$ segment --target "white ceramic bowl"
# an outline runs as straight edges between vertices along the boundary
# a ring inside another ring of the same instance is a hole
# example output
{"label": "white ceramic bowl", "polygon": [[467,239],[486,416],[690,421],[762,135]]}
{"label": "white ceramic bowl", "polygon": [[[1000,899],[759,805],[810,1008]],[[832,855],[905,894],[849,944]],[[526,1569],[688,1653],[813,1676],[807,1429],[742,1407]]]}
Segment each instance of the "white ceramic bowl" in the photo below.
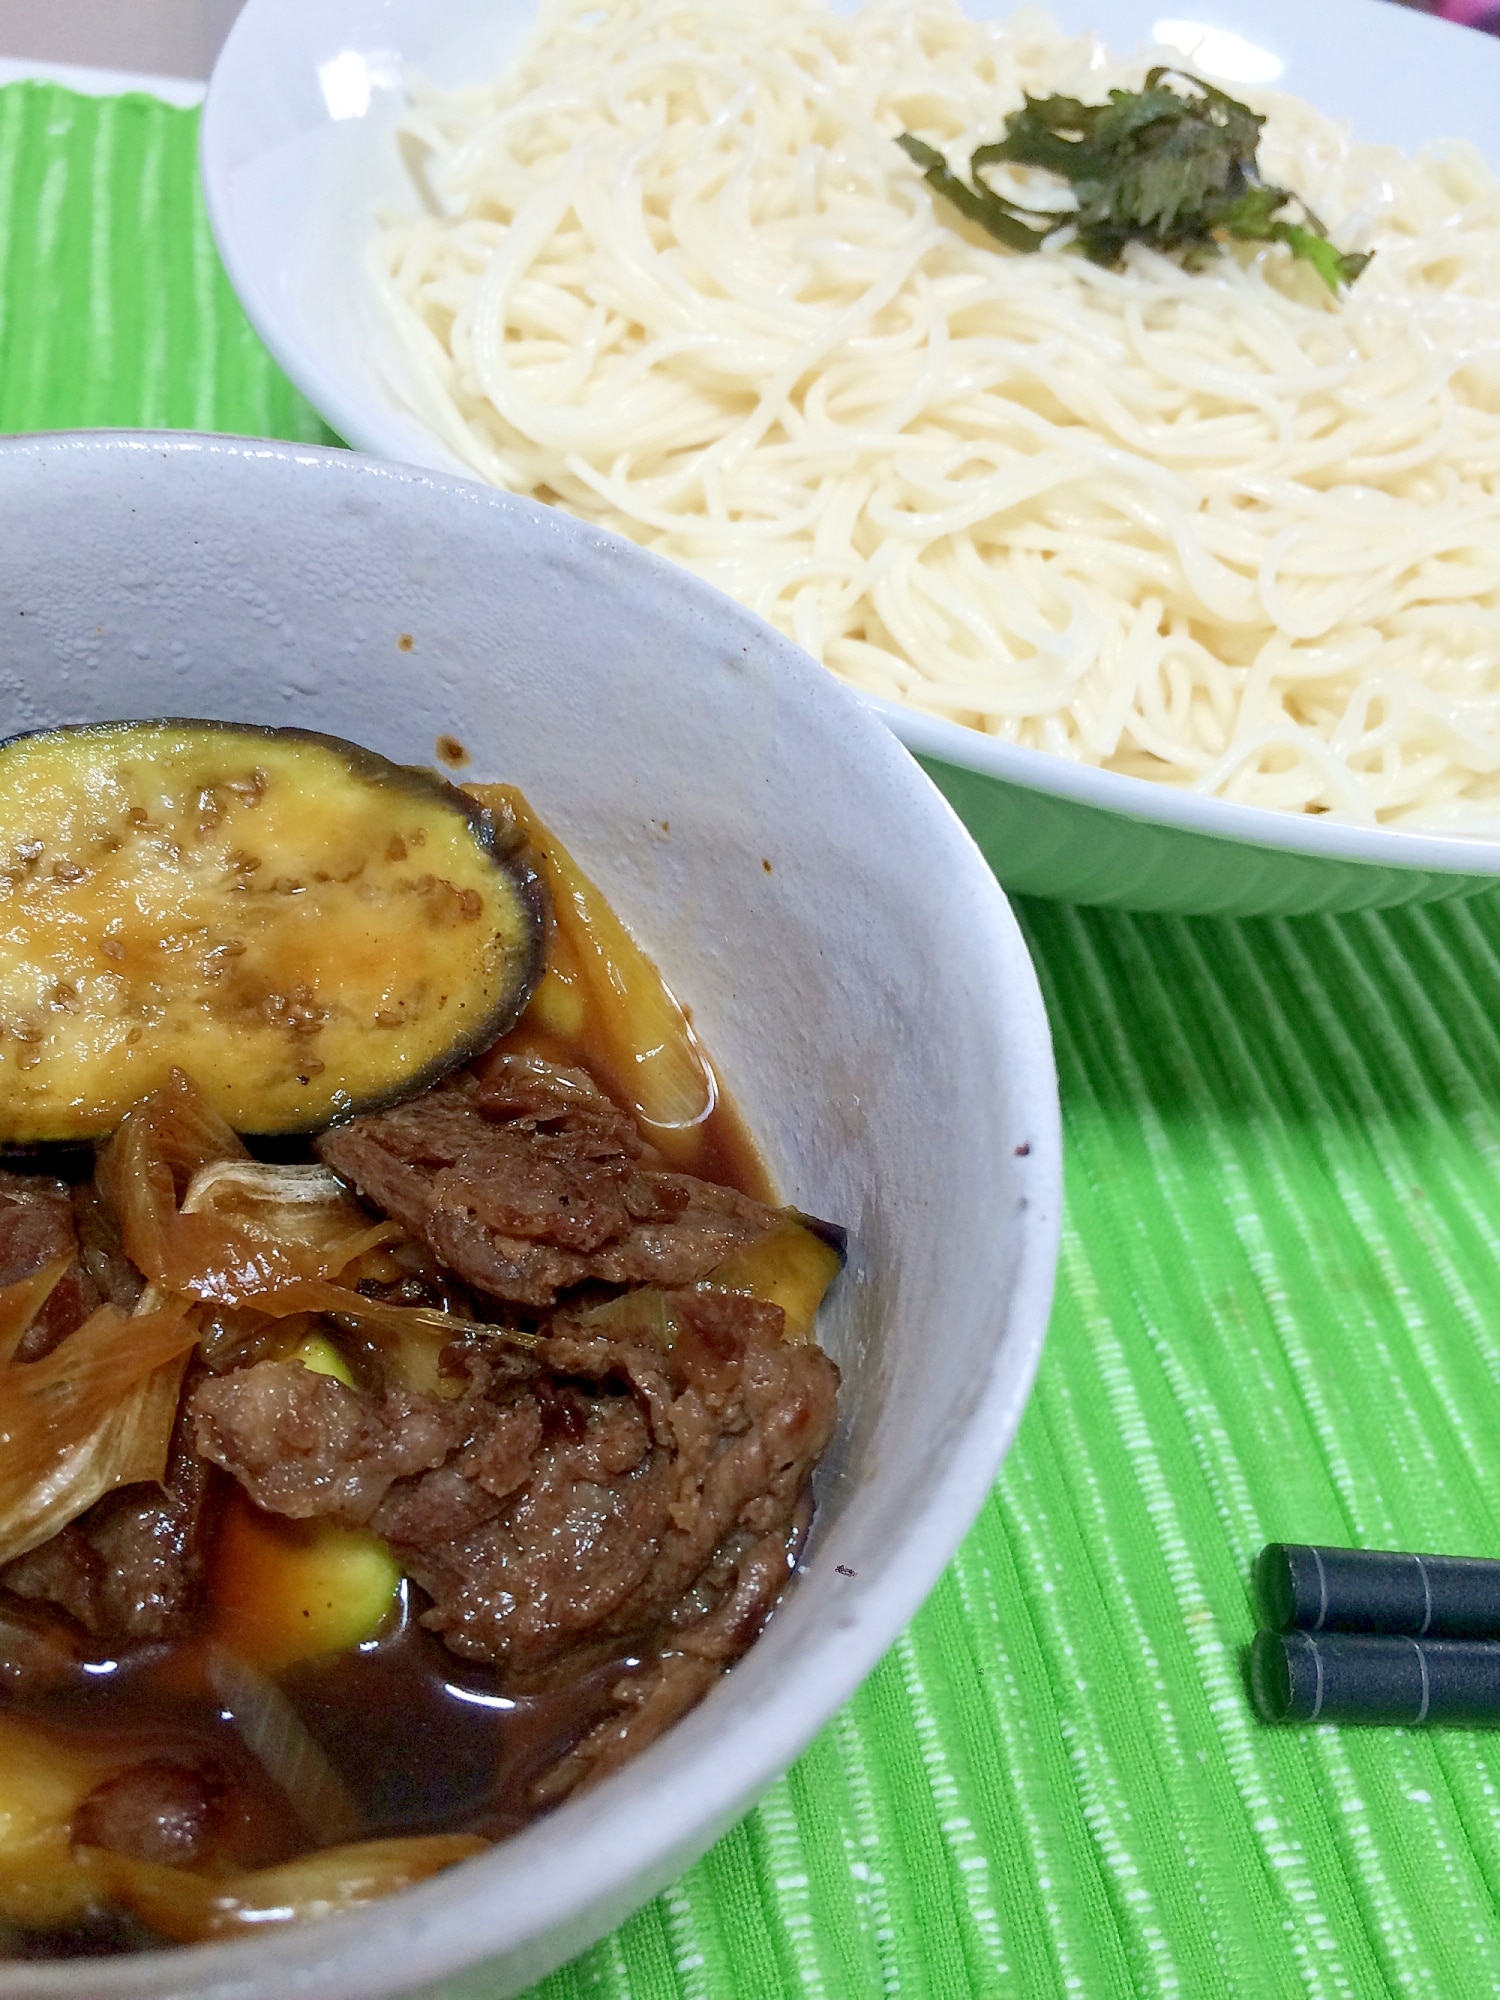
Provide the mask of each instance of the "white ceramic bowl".
{"label": "white ceramic bowl", "polygon": [[686,1000],[788,1199],[850,1225],[853,1257],[826,1316],[825,1340],[845,1372],[839,1432],[823,1472],[808,1564],[764,1636],[705,1703],[628,1769],[490,1854],[359,1915],[248,1942],[83,1965],[0,1966],[2,2000],[264,2000],[268,1994],[375,2000],[491,1958],[486,1995],[514,1992],[590,1942],[682,1870],[779,1774],[878,1661],[939,1574],[985,1496],[1025,1402],[1049,1309],[1060,1217],[1060,1139],[1049,1036],[1031,965],[1003,895],[958,822],[897,743],[794,647],[709,587],[615,538],[525,501],[338,452],[167,434],[96,434],[0,442],[0,617],[6,637],[1,733],[64,721],[173,714],[305,725],[356,739],[400,760],[432,762],[436,737],[452,733],[472,752],[471,776],[513,778],[571,846]]}
{"label": "white ceramic bowl", "polygon": [[[441,469],[461,469],[389,385],[400,380],[403,360],[384,336],[362,262],[370,208],[382,197],[411,198],[391,136],[403,72],[413,67],[448,87],[493,74],[535,16],[535,0],[249,0],[223,52],[208,93],[202,136],[203,180],[213,227],[231,279],[253,322],[284,368],[343,437],[360,449]],[[1474,893],[1500,879],[1500,844],[1365,829],[1227,804],[992,742],[961,726],[872,702],[949,795],[1007,887],[1084,902],[1238,915],[1348,909]],[[1500,42],[1369,0],[1185,0],[1180,15],[1170,0],[1051,0],[1051,12],[1071,31],[1095,28],[1120,51],[1161,40],[1227,84],[1277,83],[1354,122],[1361,136],[1412,146],[1439,135],[1467,136],[1500,161],[1493,107],[1500,102]],[[1013,0],[963,0],[977,17],[1008,13]]]}

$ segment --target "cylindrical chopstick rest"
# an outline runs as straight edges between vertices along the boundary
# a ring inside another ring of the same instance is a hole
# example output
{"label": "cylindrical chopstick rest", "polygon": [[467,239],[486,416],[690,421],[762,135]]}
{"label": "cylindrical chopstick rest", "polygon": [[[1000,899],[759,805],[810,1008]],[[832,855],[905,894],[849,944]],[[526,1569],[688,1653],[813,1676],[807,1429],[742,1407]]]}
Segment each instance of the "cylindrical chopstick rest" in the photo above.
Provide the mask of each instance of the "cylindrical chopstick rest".
{"label": "cylindrical chopstick rest", "polygon": [[1457,1638],[1500,1637],[1500,1561],[1272,1543],[1263,1550],[1256,1564],[1257,1586],[1267,1624],[1279,1629],[1330,1630]]}
{"label": "cylindrical chopstick rest", "polygon": [[1500,1726],[1500,1642],[1440,1640],[1294,1630],[1258,1633],[1250,1653],[1251,1694],[1263,1719],[1274,1722],[1325,1721],[1412,1726],[1421,1724],[1475,1727]]}

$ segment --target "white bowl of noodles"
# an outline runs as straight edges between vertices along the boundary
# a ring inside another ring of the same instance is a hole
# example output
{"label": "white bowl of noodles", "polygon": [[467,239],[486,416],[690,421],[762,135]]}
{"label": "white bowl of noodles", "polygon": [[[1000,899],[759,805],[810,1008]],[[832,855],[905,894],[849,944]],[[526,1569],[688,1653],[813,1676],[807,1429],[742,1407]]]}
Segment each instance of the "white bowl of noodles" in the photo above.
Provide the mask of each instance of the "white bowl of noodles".
{"label": "white bowl of noodles", "polygon": [[[351,444],[551,499],[683,562],[768,617],[871,700],[948,794],[1008,887],[1082,901],[1237,914],[1352,908],[1474,892],[1500,875],[1500,329],[1500,189],[1489,172],[1500,45],[1368,0],[1216,0],[1179,19],[1142,0],[1057,0],[1050,21],[994,0],[965,0],[970,23],[926,0],[890,0],[851,34],[799,18],[793,0],[697,10],[696,45],[645,74],[610,66],[634,15],[662,17],[665,0],[566,10],[519,85],[488,88],[536,23],[534,0],[249,0],[211,82],[203,129],[204,188],[226,267],[253,321],[295,381]],[[1191,276],[1145,252],[1106,272],[1065,251],[1018,258],[963,237],[888,139],[904,123],[965,155],[1029,89],[1089,95],[1138,80],[1150,46],[1269,110],[1262,162],[1321,211],[1343,248],[1377,248],[1373,267],[1336,303],[1293,273],[1280,247]],[[1388,149],[1460,140],[1414,165]]]}
{"label": "white bowl of noodles", "polygon": [[887,732],[770,628],[683,572],[560,514],[477,486],[334,451],[177,434],[97,433],[0,442],[0,588],[8,620],[5,729],[173,714],[328,731],[407,764],[466,759],[465,776],[518,782],[682,996],[785,1200],[848,1226],[851,1258],[818,1328],[843,1373],[838,1431],[817,1479],[817,1511],[802,1570],[762,1636],[705,1702],[620,1773],[478,1858],[361,1911],[231,1942],[51,1966],[0,1960],[3,2000],[257,2000],[281,1992],[360,2000],[409,1992],[483,1960],[485,1994],[516,1993],[599,1936],[688,1865],[802,1749],[894,1642],[974,1518],[1019,1421],[1046,1326],[1057,1249],[1062,1170],[1055,1075],[1037,981],[1003,894],[959,824]]}

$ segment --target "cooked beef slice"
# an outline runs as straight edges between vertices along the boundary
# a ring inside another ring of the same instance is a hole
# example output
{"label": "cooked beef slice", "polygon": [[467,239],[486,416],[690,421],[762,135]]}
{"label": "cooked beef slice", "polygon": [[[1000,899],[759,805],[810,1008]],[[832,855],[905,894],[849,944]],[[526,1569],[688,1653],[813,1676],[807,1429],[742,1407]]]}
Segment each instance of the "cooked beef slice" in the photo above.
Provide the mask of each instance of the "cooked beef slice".
{"label": "cooked beef slice", "polygon": [[529,1800],[534,1809],[544,1809],[605,1776],[640,1752],[703,1698],[723,1671],[723,1665],[678,1651],[656,1653],[644,1669],[621,1677],[612,1690],[615,1711],[537,1778],[529,1788]]}
{"label": "cooked beef slice", "polygon": [[70,1263],[14,1351],[16,1360],[29,1361],[43,1357],[88,1317],[100,1302],[100,1292],[80,1258],[69,1189],[62,1181],[49,1177],[0,1171],[0,1287],[31,1277],[58,1257],[68,1256]]}
{"label": "cooked beef slice", "polygon": [[686,1285],[700,1280],[733,1249],[764,1234],[777,1220],[775,1212],[734,1190],[649,1163],[636,1125],[579,1070],[560,1068],[533,1057],[492,1057],[481,1076],[467,1075],[404,1105],[355,1118],[316,1141],[321,1158],[377,1207],[400,1222],[473,1288],[499,1300],[536,1308],[552,1306],[560,1292],[591,1278],[618,1285]]}
{"label": "cooked beef slice", "polygon": [[192,1630],[201,1609],[215,1510],[213,1489],[218,1475],[193,1449],[183,1416],[179,1416],[163,1484],[129,1486],[111,1493],[45,1543],[0,1570],[0,1583],[22,1598],[55,1603],[71,1614],[95,1638],[115,1645],[175,1638]]}
{"label": "cooked beef slice", "polygon": [[575,1747],[532,1782],[528,1798],[540,1810],[597,1781],[639,1753],[698,1702],[723,1672],[755,1639],[790,1576],[811,1507],[804,1505],[790,1532],[733,1536],[722,1544],[692,1590],[680,1600],[640,1668],[622,1677],[613,1688],[614,1712],[594,1726]]}
{"label": "cooked beef slice", "polygon": [[215,1787],[206,1775],[192,1766],[162,1758],[153,1758],[132,1767],[94,1788],[75,1810],[71,1831],[74,1842],[105,1848],[162,1866],[192,1868],[204,1862],[210,1849]]}
{"label": "cooked beef slice", "polygon": [[[817,1347],[784,1343],[781,1309],[737,1294],[685,1291],[667,1295],[678,1333],[669,1347],[559,1323],[544,1351],[548,1369],[572,1389],[587,1418],[582,1436],[560,1435],[537,1455],[531,1478],[499,1519],[475,1536],[429,1548],[406,1548],[396,1523],[386,1530],[411,1573],[435,1600],[428,1618],[455,1651],[508,1662],[520,1672],[540,1668],[584,1639],[599,1641],[643,1635],[663,1619],[695,1623],[720,1607],[738,1572],[737,1560],[720,1578],[711,1574],[721,1549],[747,1534],[785,1543],[807,1482],[832,1433],[838,1370]],[[753,1638],[754,1626],[726,1653],[733,1658]],[[404,1496],[398,1487],[386,1504],[393,1509]]]}
{"label": "cooked beef slice", "polygon": [[[455,1400],[367,1395],[288,1364],[263,1364],[200,1384],[192,1400],[199,1449],[235,1474],[256,1502],[287,1513],[368,1521],[432,1601],[423,1619],[455,1652],[533,1676],[651,1649],[700,1660],[709,1678],[750,1643],[786,1575],[786,1551],[812,1469],[832,1434],[838,1370],[816,1346],[783,1342],[781,1309],[738,1294],[692,1290],[665,1295],[676,1335],[670,1346],[603,1332],[586,1317],[558,1320],[540,1355],[547,1373],[522,1383],[479,1368],[468,1390]],[[675,1667],[649,1699],[660,1711],[672,1706],[666,1683],[706,1685],[705,1672]]]}
{"label": "cooked beef slice", "polygon": [[86,1531],[87,1516],[69,1525],[35,1549],[11,1562],[0,1573],[0,1581],[17,1596],[62,1607],[91,1633],[101,1636],[102,1615],[100,1599],[104,1578],[103,1559],[94,1548]]}
{"label": "cooked beef slice", "polygon": [[275,1865],[307,1846],[287,1797],[234,1730],[207,1720],[201,1710],[179,1709],[168,1725],[164,1713],[155,1733],[172,1742],[169,1754],[147,1754],[95,1788],[75,1808],[70,1835],[76,1844],[104,1848],[159,1865],[218,1874]]}
{"label": "cooked beef slice", "polygon": [[71,1198],[66,1184],[52,1177],[0,1171],[0,1287],[32,1275],[58,1255],[76,1253],[77,1246],[72,1219]]}
{"label": "cooked beef slice", "polygon": [[76,1674],[81,1649],[75,1629],[49,1605],[23,1604],[0,1592],[0,1707],[44,1696]]}
{"label": "cooked beef slice", "polygon": [[379,1397],[361,1393],[295,1362],[263,1361],[199,1383],[186,1405],[197,1453],[234,1473],[257,1506],[295,1518],[330,1517],[352,1525],[367,1522],[395,1479],[440,1467],[463,1437],[463,1420],[457,1405],[395,1389]]}

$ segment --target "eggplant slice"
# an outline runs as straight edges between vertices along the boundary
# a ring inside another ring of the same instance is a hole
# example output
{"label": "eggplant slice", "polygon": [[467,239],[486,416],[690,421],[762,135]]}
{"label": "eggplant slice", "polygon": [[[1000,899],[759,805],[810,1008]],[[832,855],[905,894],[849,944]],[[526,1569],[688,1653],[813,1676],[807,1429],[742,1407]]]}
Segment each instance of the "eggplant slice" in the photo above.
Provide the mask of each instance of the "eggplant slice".
{"label": "eggplant slice", "polygon": [[226,1121],[244,1133],[302,1132],[416,1092],[494,1040],[518,1018],[541,971],[544,925],[540,886],[522,851],[477,802],[427,772],[397,766],[353,743],[298,730],[169,719],[76,726],[21,736],[0,745],[0,1144],[74,1140],[105,1134],[175,1067],[188,1071]]}

